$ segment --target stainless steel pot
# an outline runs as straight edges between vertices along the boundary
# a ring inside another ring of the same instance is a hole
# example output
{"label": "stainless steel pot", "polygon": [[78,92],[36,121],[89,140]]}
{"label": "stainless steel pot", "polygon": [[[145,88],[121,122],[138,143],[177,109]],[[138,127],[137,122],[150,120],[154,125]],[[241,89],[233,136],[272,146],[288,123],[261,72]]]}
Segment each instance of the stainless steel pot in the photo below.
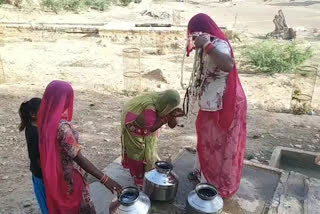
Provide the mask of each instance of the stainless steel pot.
{"label": "stainless steel pot", "polygon": [[188,194],[186,212],[188,214],[217,214],[222,213],[223,205],[223,199],[218,195],[218,191],[217,190],[213,185],[205,183],[201,183],[196,186],[195,190],[194,190]]}
{"label": "stainless steel pot", "polygon": [[145,174],[144,180],[143,191],[148,195],[151,200],[160,201],[170,201],[174,199],[176,195],[178,187],[178,178],[176,174],[172,171],[173,167],[170,163],[163,161],[157,161],[155,164],[156,168],[146,173]]}
{"label": "stainless steel pot", "polygon": [[151,204],[150,200],[147,195],[142,192],[138,192],[140,191],[135,187],[126,187],[118,197],[117,199],[113,200],[114,201],[110,204],[109,211],[110,214],[150,214],[151,212]]}

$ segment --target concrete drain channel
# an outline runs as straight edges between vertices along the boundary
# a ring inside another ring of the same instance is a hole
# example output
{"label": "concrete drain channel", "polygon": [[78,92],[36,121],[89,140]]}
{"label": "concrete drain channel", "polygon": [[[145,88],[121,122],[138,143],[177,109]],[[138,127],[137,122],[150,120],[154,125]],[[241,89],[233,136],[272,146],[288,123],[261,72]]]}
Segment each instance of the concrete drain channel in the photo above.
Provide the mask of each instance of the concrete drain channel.
{"label": "concrete drain channel", "polygon": [[270,167],[277,168],[282,171],[281,176],[270,207],[268,213],[270,214],[279,213],[292,213],[315,214],[319,213],[320,207],[320,166],[316,165],[315,162],[316,157],[320,155],[320,153],[311,152],[285,147],[276,147],[272,155],[270,162]]}
{"label": "concrete drain channel", "polygon": [[281,169],[287,171],[292,171],[306,175],[304,176],[320,179],[320,166],[315,164],[315,161],[316,157],[320,155],[319,153],[310,152],[302,150],[295,149],[283,147],[277,147],[274,151],[271,158],[270,162],[270,166],[273,167]]}

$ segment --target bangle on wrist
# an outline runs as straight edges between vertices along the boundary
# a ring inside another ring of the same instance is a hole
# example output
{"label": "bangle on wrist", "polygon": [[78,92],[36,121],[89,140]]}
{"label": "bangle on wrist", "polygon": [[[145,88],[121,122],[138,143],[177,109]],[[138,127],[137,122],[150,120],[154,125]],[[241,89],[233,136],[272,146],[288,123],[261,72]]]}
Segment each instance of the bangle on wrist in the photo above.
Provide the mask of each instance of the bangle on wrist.
{"label": "bangle on wrist", "polygon": [[100,180],[100,183],[105,184],[108,180],[109,178],[105,173]]}
{"label": "bangle on wrist", "polygon": [[211,42],[204,48],[206,49],[204,49],[207,54],[209,54],[214,47],[212,43]]}
{"label": "bangle on wrist", "polygon": [[207,41],[203,46],[202,48],[205,49],[211,42],[212,41]]}

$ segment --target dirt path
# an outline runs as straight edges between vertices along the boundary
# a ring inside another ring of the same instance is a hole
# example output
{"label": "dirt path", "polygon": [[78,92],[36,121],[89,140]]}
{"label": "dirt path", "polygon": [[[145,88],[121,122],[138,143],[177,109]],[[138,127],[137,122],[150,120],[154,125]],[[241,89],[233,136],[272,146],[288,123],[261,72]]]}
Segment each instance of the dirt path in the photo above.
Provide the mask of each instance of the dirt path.
{"label": "dirt path", "polygon": [[[28,169],[28,161],[25,141],[23,133],[18,132],[17,127],[19,120],[17,112],[19,105],[25,98],[33,96],[41,96],[42,90],[35,90],[25,87],[26,94],[22,95],[21,90],[17,91],[13,88],[3,85],[0,88],[0,101],[0,115],[1,119],[0,126],[1,137],[0,142],[0,199],[1,213],[37,213],[37,205],[33,194],[30,173]],[[104,168],[109,163],[120,155],[120,111],[121,107],[128,97],[117,95],[107,95],[90,92],[76,91],[75,115],[74,120],[75,126],[80,133],[80,142],[83,147],[84,154],[95,164],[100,168]],[[275,146],[285,146],[301,148],[311,151],[320,151],[319,139],[320,129],[320,117],[316,116],[296,116],[288,114],[274,113],[256,110],[249,110],[248,121],[248,137],[246,157],[250,159],[253,158],[266,164]],[[196,143],[196,139],[193,123],[183,119],[180,123],[185,125],[185,127],[172,130],[167,127],[162,129],[160,138],[159,151],[161,158],[165,159],[177,153],[181,148],[188,147],[194,147]],[[10,88],[10,95],[7,94]]]}

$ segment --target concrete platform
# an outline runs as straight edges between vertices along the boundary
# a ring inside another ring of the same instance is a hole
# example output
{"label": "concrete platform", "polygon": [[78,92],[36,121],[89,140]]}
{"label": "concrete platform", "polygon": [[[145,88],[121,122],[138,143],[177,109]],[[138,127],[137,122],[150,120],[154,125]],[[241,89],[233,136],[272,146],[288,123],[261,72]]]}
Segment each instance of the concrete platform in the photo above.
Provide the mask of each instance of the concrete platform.
{"label": "concrete platform", "polygon": [[270,166],[282,169],[283,171],[280,181],[274,196],[272,204],[270,207],[268,214],[287,213],[295,213],[316,214],[320,213],[320,167],[313,163],[316,156],[320,155],[319,153],[315,153],[301,150],[283,147],[277,147],[273,153],[270,162]]}
{"label": "concrete platform", "polygon": [[[240,188],[237,194],[232,198],[225,201],[224,214],[245,214],[268,213],[270,207],[273,202],[274,194],[278,186],[282,172],[281,170],[276,169],[266,166],[253,163],[246,161]],[[176,200],[170,203],[152,203],[152,213],[167,214],[185,213],[185,204],[188,193],[193,190],[196,183],[191,182],[187,179],[187,175],[193,168],[194,154],[184,151],[173,161],[174,170],[179,177],[179,186]],[[116,197],[109,192],[99,182],[93,182],[90,186],[94,203],[98,214],[109,214],[108,209],[110,202]],[[121,158],[118,158],[105,169],[105,172],[124,186],[128,186],[133,185],[133,181],[128,171],[122,168],[120,162]]]}
{"label": "concrete platform", "polygon": [[315,162],[315,158],[320,155],[320,153],[311,152],[292,148],[282,147],[275,147],[277,148],[273,151],[272,156],[270,162],[270,166],[273,167],[285,170],[286,171],[292,171],[300,173],[308,177],[312,177],[315,178],[320,179],[320,166],[316,165]]}

